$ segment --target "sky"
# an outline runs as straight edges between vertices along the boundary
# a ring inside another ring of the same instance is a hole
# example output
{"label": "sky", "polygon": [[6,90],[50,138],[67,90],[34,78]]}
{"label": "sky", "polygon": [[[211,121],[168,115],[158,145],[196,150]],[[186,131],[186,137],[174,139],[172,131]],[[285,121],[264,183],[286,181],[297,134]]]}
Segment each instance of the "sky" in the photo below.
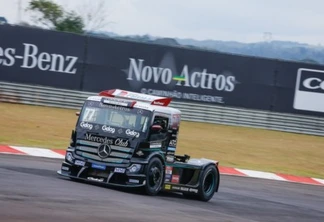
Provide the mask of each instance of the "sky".
{"label": "sky", "polygon": [[[72,9],[83,15],[87,22],[87,27],[92,29],[97,28],[104,31],[114,32],[121,35],[143,35],[148,34],[153,36],[177,38],[189,38],[199,40],[212,40],[235,41],[247,43],[269,40],[276,40],[291,41],[316,45],[324,45],[324,0],[318,0],[205,0],[86,0],[52,0],[68,9]],[[32,22],[31,13],[25,10],[30,0],[0,0],[0,16],[5,16],[10,23],[15,23],[20,20]],[[93,15],[93,23],[88,19],[87,14]],[[22,2],[20,11],[17,3]]]}

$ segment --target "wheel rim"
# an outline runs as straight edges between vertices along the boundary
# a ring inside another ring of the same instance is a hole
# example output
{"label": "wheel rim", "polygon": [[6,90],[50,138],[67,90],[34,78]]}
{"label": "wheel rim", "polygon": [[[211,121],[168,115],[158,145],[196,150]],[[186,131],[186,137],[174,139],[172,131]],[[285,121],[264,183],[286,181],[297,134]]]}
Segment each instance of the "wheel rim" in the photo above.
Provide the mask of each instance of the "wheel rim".
{"label": "wheel rim", "polygon": [[161,177],[162,173],[161,175],[161,170],[155,165],[151,167],[149,173],[149,177],[148,179],[150,187],[155,189],[156,187],[160,185]]}
{"label": "wheel rim", "polygon": [[204,192],[204,193],[208,194],[212,192],[214,188],[215,184],[215,178],[213,174],[211,173],[207,174],[207,175],[205,179],[203,188]]}

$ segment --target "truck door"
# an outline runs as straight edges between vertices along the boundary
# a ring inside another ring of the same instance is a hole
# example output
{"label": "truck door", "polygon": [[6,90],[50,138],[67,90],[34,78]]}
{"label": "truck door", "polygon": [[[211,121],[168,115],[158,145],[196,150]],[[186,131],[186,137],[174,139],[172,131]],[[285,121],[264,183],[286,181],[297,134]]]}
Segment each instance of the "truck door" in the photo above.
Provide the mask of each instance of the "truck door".
{"label": "truck door", "polygon": [[169,118],[165,116],[157,115],[156,115],[153,120],[153,124],[151,125],[160,125],[162,129],[158,131],[152,131],[150,134],[149,140],[151,144],[161,144],[161,147],[162,151],[166,152],[169,141],[168,126],[169,122]]}

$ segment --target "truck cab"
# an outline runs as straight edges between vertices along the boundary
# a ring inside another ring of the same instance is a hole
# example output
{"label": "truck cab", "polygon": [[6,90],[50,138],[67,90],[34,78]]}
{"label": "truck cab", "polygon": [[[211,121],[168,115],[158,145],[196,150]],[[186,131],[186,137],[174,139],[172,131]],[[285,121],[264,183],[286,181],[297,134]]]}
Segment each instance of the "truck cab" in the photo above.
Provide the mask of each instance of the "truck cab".
{"label": "truck cab", "polygon": [[[213,174],[210,183],[212,196],[218,189],[219,179],[218,162],[204,159],[192,159],[187,155],[176,155],[176,150],[181,117],[181,111],[169,106],[171,98],[154,96],[117,89],[101,91],[97,96],[88,97],[77,114],[78,118],[75,127],[72,131],[70,145],[67,149],[66,155],[58,174],[69,177],[75,180],[82,180],[115,186],[136,187],[143,187],[146,193],[150,195],[155,195],[162,190],[181,192],[188,196],[200,196],[199,186],[201,174],[206,167],[213,168]],[[207,200],[211,198],[209,193]]]}

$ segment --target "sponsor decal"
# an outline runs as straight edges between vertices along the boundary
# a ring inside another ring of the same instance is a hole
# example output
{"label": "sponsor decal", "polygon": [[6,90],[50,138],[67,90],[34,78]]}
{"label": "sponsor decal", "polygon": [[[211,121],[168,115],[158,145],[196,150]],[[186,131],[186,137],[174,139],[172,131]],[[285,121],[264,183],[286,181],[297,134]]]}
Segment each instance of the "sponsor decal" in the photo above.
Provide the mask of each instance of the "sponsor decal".
{"label": "sponsor decal", "polygon": [[123,132],[122,128],[121,130],[120,128],[118,131],[119,134],[122,134]]}
{"label": "sponsor decal", "polygon": [[85,164],[85,162],[80,160],[75,160],[75,163],[73,164],[80,166],[84,166]]}
{"label": "sponsor decal", "polygon": [[161,148],[162,144],[160,143],[152,143],[151,145],[150,143],[150,148]]}
{"label": "sponsor decal", "polygon": [[174,190],[188,192],[198,193],[198,190],[196,189],[186,187],[172,186],[172,190]]}
{"label": "sponsor decal", "polygon": [[172,178],[172,174],[167,174],[166,173],[165,178],[170,179]]}
{"label": "sponsor decal", "polygon": [[157,101],[153,101],[152,105],[157,105],[164,106],[164,102]]}
{"label": "sponsor decal", "polygon": [[122,106],[116,106],[108,104],[100,103],[99,105],[100,107],[104,107],[110,109],[118,110],[121,111],[130,112],[131,110],[130,108]]}
{"label": "sponsor decal", "polygon": [[185,187],[176,186],[172,186],[172,190],[182,191],[187,192],[198,193],[198,189],[191,188]]}
{"label": "sponsor decal", "polygon": [[124,168],[115,168],[114,171],[116,173],[125,173],[126,169]]}
{"label": "sponsor decal", "polygon": [[141,150],[135,153],[139,156],[143,156],[144,154]]}
{"label": "sponsor decal", "polygon": [[179,175],[172,175],[172,177],[171,182],[174,183],[179,183]]}
{"label": "sponsor decal", "polygon": [[118,138],[116,139],[114,144],[117,146],[127,147],[129,145],[129,141],[128,140],[120,139],[122,138]]}
{"label": "sponsor decal", "polygon": [[139,180],[133,179],[129,179],[129,182],[132,183],[139,183]]}
{"label": "sponsor decal", "polygon": [[106,99],[101,102],[112,105],[120,106],[124,107],[128,107],[130,104],[131,103],[119,101],[111,99]]}
{"label": "sponsor decal", "polygon": [[173,162],[174,160],[174,156],[166,156],[166,161],[169,162]]}
{"label": "sponsor decal", "polygon": [[165,171],[166,174],[172,174],[173,167],[170,166],[166,166]]}
{"label": "sponsor decal", "polygon": [[99,125],[95,125],[95,130],[98,130],[100,128]]}
{"label": "sponsor decal", "polygon": [[106,132],[111,133],[111,134],[115,133],[116,130],[114,130],[116,129],[109,126],[103,125],[102,128],[103,131]]}
{"label": "sponsor decal", "polygon": [[91,164],[92,168],[96,169],[105,170],[106,168],[106,166],[105,165],[101,165],[93,163],[92,162],[92,166]]}
{"label": "sponsor decal", "polygon": [[170,174],[166,174],[165,177],[165,182],[171,182],[172,175]]}
{"label": "sponsor decal", "polygon": [[175,140],[170,140],[169,145],[169,146],[176,147],[177,143],[177,140],[173,139]]}
{"label": "sponsor decal", "polygon": [[88,132],[85,137],[85,141],[86,140],[99,143],[107,144],[111,145],[113,144],[113,140],[111,139],[106,138],[108,137],[103,137],[93,136],[92,134],[88,134]]}
{"label": "sponsor decal", "polygon": [[125,131],[126,135],[138,138],[140,135],[141,134],[133,130],[129,129],[128,129]]}
{"label": "sponsor decal", "polygon": [[174,147],[168,147],[167,150],[170,151],[175,151],[177,149]]}
{"label": "sponsor decal", "polygon": [[145,110],[150,110],[151,108],[149,105],[136,103],[134,106],[134,107],[139,108]]}
{"label": "sponsor decal", "polygon": [[99,178],[91,177],[87,177],[88,180],[99,182],[103,182],[104,180],[104,178]]}
{"label": "sponsor decal", "polygon": [[319,112],[324,112],[324,102],[323,104],[324,96],[324,70],[317,70],[311,69],[302,68],[298,69],[296,82],[294,99],[293,106],[294,109],[301,110]]}
{"label": "sponsor decal", "polygon": [[69,167],[65,166],[62,166],[61,169],[65,171],[69,171]]}
{"label": "sponsor decal", "polygon": [[171,185],[167,184],[164,186],[165,191],[166,190],[170,190],[171,189]]}
{"label": "sponsor decal", "polygon": [[13,66],[20,61],[20,67],[26,69],[37,69],[43,71],[47,71],[59,73],[76,74],[77,70],[76,66],[78,58],[75,56],[65,55],[54,53],[41,52],[37,45],[32,44],[28,43],[23,43],[24,48],[23,49],[23,54],[18,56],[15,52],[20,51],[15,48],[0,48],[0,66],[4,66],[9,67]]}
{"label": "sponsor decal", "polygon": [[81,128],[87,129],[91,130],[93,127],[93,125],[86,122],[81,122],[80,125]]}
{"label": "sponsor decal", "polygon": [[198,193],[198,189],[190,188],[189,187],[189,192]]}
{"label": "sponsor decal", "polygon": [[180,191],[184,191],[188,192],[189,190],[189,188],[185,187],[180,187]]}
{"label": "sponsor decal", "polygon": [[139,93],[127,91],[114,91],[116,92],[116,96],[119,96],[134,100],[138,100],[151,101],[152,97],[148,95],[144,95]]}
{"label": "sponsor decal", "polygon": [[182,188],[177,186],[172,186],[172,190],[180,190]]}

